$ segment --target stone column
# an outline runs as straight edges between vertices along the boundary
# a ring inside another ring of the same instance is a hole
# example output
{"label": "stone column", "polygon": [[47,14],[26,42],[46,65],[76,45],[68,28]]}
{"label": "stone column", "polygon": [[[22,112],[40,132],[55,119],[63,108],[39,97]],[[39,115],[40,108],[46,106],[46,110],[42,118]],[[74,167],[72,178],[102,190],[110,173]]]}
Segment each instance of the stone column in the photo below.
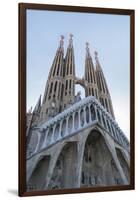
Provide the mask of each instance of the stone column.
{"label": "stone column", "polygon": [[41,137],[41,133],[39,132],[37,132],[38,140],[34,153],[38,152],[39,148],[40,139]]}
{"label": "stone column", "polygon": [[61,120],[60,123],[59,134],[58,139],[59,141],[62,137],[61,133],[62,129],[62,124],[63,120]]}
{"label": "stone column", "polygon": [[75,122],[74,124],[75,120],[74,122],[75,118],[75,112],[73,112],[72,117],[73,124],[72,125],[72,132],[74,132],[75,128]]}
{"label": "stone column", "polygon": [[42,149],[46,147],[47,136],[48,134],[49,129],[46,129],[45,136],[42,146]]}
{"label": "stone column", "polygon": [[80,115],[80,109],[78,112],[78,128],[79,130],[81,126],[80,123],[81,122]]}
{"label": "stone column", "polygon": [[98,120],[97,111],[96,105],[95,104],[93,105],[94,107],[96,118],[96,120]]}
{"label": "stone column", "polygon": [[108,148],[111,153],[113,159],[117,169],[123,182],[123,184],[128,184],[127,178],[126,177],[121,166],[117,156],[115,148],[114,143],[112,140],[111,141],[109,137],[111,136],[105,136],[107,137],[104,136],[106,144],[107,144]]}
{"label": "stone column", "polygon": [[86,107],[85,105],[83,109],[84,115],[84,127],[87,123],[86,122]]}
{"label": "stone column", "polygon": [[69,117],[67,115],[66,120],[66,127],[65,136],[69,135],[68,134],[68,121]]}
{"label": "stone column", "polygon": [[49,165],[50,166],[47,173],[46,180],[44,185],[44,189],[47,189],[53,174],[55,166],[56,166],[56,163],[61,151],[62,151],[63,145],[59,146],[59,148],[54,150],[52,153],[51,157],[50,155],[51,159]]}
{"label": "stone column", "polygon": [[88,105],[89,111],[89,123],[93,122],[92,121],[91,113],[91,109],[90,108],[91,104]]}
{"label": "stone column", "polygon": [[52,135],[50,143],[51,144],[55,142],[55,138],[54,137],[56,125],[55,123],[53,127]]}
{"label": "stone column", "polygon": [[77,162],[76,165],[77,169],[76,180],[76,187],[80,187],[81,185],[81,176],[82,172],[83,158],[85,146],[85,140],[87,139],[84,138],[80,139],[80,140],[78,144],[78,158],[76,162]]}
{"label": "stone column", "polygon": [[116,166],[118,170],[122,180],[124,184],[128,184],[128,182],[126,177],[124,173],[120,163],[116,154],[116,150],[115,153],[113,156],[114,161]]}
{"label": "stone column", "polygon": [[104,115],[103,118],[104,116],[106,127],[104,128],[108,131],[107,119]]}
{"label": "stone column", "polygon": [[101,124],[104,128],[104,125],[102,117],[102,112],[103,111],[99,110],[101,122]]}

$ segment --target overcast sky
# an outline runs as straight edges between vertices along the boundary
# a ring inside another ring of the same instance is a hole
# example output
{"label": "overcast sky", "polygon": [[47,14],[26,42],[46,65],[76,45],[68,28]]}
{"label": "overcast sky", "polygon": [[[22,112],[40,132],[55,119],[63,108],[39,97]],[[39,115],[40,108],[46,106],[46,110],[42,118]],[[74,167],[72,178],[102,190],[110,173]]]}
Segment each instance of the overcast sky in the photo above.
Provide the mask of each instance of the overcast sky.
{"label": "overcast sky", "polygon": [[[70,32],[74,35],[73,39],[75,58],[76,75],[81,78],[84,74],[85,58],[85,44],[87,40],[90,45],[90,49],[94,64],[94,50],[98,51],[100,61],[108,86],[111,96],[116,119],[120,127],[129,139],[129,124],[130,120],[129,115],[129,89],[130,91],[129,85],[130,81],[129,77],[130,61],[130,17],[128,16],[100,14],[77,13],[69,12],[61,12],[28,10],[27,13],[27,111],[31,106],[34,108],[40,94],[44,95],[44,90],[49,71],[55,55],[58,45],[59,45],[60,35],[65,35],[64,44],[64,54],[66,51]],[[80,86],[76,86],[76,92],[80,89],[84,98],[84,89]]]}

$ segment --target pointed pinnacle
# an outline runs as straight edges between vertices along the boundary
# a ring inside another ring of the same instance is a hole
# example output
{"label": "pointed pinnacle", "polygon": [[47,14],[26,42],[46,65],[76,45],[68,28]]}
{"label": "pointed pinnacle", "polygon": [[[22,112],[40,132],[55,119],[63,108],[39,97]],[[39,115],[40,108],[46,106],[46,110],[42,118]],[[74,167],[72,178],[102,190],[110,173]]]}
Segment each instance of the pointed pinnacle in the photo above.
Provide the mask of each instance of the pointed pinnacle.
{"label": "pointed pinnacle", "polygon": [[64,43],[64,36],[63,35],[59,36],[61,37],[60,42],[60,47],[63,47]]}
{"label": "pointed pinnacle", "polygon": [[95,54],[95,58],[98,58],[98,52],[96,51],[93,53]]}
{"label": "pointed pinnacle", "polygon": [[86,42],[86,47],[89,47],[89,42]]}

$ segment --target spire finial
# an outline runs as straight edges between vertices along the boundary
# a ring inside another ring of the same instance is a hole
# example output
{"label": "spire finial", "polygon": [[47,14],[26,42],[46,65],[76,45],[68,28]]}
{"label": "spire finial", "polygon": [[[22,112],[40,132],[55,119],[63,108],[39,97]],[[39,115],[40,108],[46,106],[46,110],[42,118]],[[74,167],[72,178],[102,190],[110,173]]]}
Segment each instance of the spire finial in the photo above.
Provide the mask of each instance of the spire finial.
{"label": "spire finial", "polygon": [[63,47],[64,43],[64,36],[63,35],[59,36],[61,37],[60,42],[60,47]]}
{"label": "spire finial", "polygon": [[90,47],[89,46],[89,42],[86,42],[86,48]]}
{"label": "spire finial", "polygon": [[95,60],[98,61],[98,52],[96,51],[94,52],[95,56]]}
{"label": "spire finial", "polygon": [[71,32],[69,35],[70,39],[69,37],[69,45],[73,46],[72,45],[73,41],[72,37],[73,39],[73,34]]}
{"label": "spire finial", "polygon": [[86,42],[86,54],[89,58],[90,54],[89,47],[89,42]]}

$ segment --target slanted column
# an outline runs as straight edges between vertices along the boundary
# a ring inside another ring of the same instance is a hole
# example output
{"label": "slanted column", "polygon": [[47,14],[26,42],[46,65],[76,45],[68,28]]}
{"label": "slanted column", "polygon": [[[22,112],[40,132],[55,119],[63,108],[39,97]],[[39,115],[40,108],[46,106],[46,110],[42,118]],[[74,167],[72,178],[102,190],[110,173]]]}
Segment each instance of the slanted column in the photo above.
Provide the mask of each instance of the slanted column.
{"label": "slanted column", "polygon": [[93,105],[94,107],[96,118],[96,120],[98,120],[97,111],[96,105],[95,104]]}
{"label": "slanted column", "polygon": [[92,122],[91,110],[90,106],[92,105],[90,104],[88,105],[89,111],[89,123]]}
{"label": "slanted column", "polygon": [[38,140],[34,153],[38,152],[39,148],[40,139],[41,137],[41,133],[39,132],[37,132]]}
{"label": "slanted column", "polygon": [[44,140],[42,146],[41,150],[42,149],[46,147],[47,136],[48,134],[48,129],[46,129],[45,134]]}
{"label": "slanted column", "polygon": [[[112,133],[113,131],[112,132],[111,122],[112,121],[108,120],[109,126],[111,131],[110,130],[110,135],[113,136],[115,135]],[[116,136],[115,139],[117,140]]]}
{"label": "slanted column", "polygon": [[86,138],[85,138],[81,141],[79,141],[78,146],[78,160],[76,166],[77,170],[76,179],[76,187],[80,188],[81,184],[82,169],[83,162],[83,158],[85,146],[85,142]]}
{"label": "slanted column", "polygon": [[68,135],[68,121],[69,117],[67,117],[66,120],[66,128],[65,135]]}
{"label": "slanted column", "polygon": [[122,180],[124,184],[128,184],[128,182],[125,175],[121,165],[116,154],[113,156],[115,164],[120,174]]}
{"label": "slanted column", "polygon": [[74,132],[75,128],[75,112],[73,112],[72,117],[72,123],[73,121],[72,128],[72,132]]}
{"label": "slanted column", "polygon": [[58,139],[59,141],[62,137],[61,133],[62,129],[62,124],[63,120],[61,120],[60,123],[59,134]]}
{"label": "slanted column", "polygon": [[54,124],[53,129],[52,136],[50,144],[54,143],[55,141],[54,136],[56,125],[57,124]]}
{"label": "slanted column", "polygon": [[[117,133],[114,127],[114,125],[112,126],[113,130],[113,136],[116,137]],[[118,137],[117,136],[117,138],[118,138]]]}
{"label": "slanted column", "polygon": [[102,112],[103,111],[99,110],[101,122],[101,124],[104,128],[104,125],[102,117]]}
{"label": "slanted column", "polygon": [[123,134],[119,134],[121,135],[120,139],[121,137],[122,144],[124,147],[124,141],[122,135]]}
{"label": "slanted column", "polygon": [[84,115],[84,127],[87,123],[86,122],[86,105],[83,109]]}
{"label": "slanted column", "polygon": [[120,141],[120,140],[118,133],[119,132],[114,129],[114,125],[113,128],[115,133],[115,137],[118,142]]}
{"label": "slanted column", "polygon": [[105,120],[106,128],[107,132],[108,130],[107,120],[106,116],[103,116]]}
{"label": "slanted column", "polygon": [[78,129],[80,129],[81,125],[80,126],[81,121],[80,114],[80,109],[78,112],[78,120],[79,118],[78,125]]}

